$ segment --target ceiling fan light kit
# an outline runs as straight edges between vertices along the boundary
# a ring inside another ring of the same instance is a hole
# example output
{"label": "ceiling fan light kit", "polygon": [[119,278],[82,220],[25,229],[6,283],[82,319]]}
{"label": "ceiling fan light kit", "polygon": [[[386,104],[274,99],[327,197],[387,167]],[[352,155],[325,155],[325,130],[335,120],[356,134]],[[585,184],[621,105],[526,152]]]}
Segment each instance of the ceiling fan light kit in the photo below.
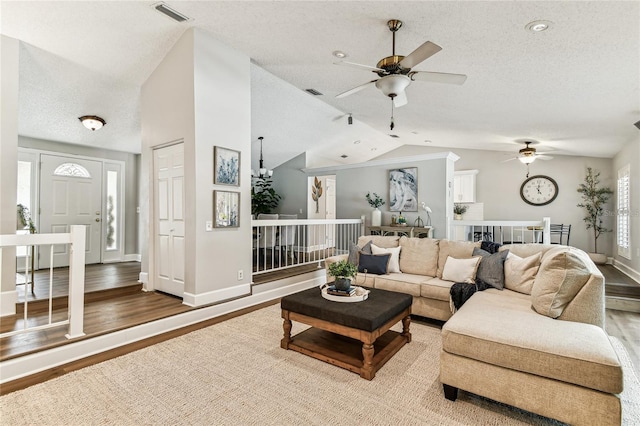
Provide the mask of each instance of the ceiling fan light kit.
{"label": "ceiling fan light kit", "polygon": [[99,116],[91,115],[87,115],[77,118],[82,122],[83,126],[90,130],[94,131],[99,129],[106,125],[106,121]]}

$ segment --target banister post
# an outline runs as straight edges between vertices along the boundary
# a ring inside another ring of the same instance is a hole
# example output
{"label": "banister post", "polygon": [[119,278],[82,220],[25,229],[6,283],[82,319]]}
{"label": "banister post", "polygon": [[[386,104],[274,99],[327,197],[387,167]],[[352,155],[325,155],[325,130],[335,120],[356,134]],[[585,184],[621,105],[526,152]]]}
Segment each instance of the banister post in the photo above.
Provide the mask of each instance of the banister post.
{"label": "banister post", "polygon": [[550,217],[543,217],[543,239],[542,243],[545,244],[550,244]]}
{"label": "banister post", "polygon": [[68,302],[69,332],[64,336],[68,339],[80,337],[86,335],[83,331],[85,270],[85,248],[86,226],[82,225],[72,225],[70,228],[71,239],[69,269],[69,293]]}

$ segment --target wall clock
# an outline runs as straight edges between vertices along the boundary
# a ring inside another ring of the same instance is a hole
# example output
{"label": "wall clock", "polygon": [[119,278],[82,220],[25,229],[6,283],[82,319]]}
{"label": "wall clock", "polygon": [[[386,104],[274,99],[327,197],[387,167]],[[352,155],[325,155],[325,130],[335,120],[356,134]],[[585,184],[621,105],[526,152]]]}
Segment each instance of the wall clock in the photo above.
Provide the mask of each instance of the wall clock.
{"label": "wall clock", "polygon": [[541,175],[536,175],[531,177],[530,177],[523,182],[520,189],[521,198],[527,203],[531,205],[538,206],[546,205],[554,201],[558,194],[558,186],[555,180],[547,176]]}

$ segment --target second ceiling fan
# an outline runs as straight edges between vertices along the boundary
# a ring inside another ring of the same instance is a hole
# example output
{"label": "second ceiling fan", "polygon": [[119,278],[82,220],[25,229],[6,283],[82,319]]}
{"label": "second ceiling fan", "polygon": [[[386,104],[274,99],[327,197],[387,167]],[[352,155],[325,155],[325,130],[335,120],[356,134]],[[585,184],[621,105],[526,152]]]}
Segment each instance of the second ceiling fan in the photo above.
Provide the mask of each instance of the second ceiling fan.
{"label": "second ceiling fan", "polygon": [[[462,74],[458,74],[422,71],[411,71],[414,67],[443,49],[434,43],[426,41],[407,56],[395,55],[395,33],[403,26],[400,20],[393,19],[386,22],[393,35],[392,44],[392,55],[381,59],[375,67],[345,61],[337,62],[336,64],[350,66],[368,70],[377,74],[381,78],[375,79],[337,95],[336,98],[342,98],[353,94],[374,85],[392,100],[392,106],[400,107],[408,103],[405,89],[415,80],[462,85],[468,76]],[[393,115],[392,113],[391,129],[393,130]]]}

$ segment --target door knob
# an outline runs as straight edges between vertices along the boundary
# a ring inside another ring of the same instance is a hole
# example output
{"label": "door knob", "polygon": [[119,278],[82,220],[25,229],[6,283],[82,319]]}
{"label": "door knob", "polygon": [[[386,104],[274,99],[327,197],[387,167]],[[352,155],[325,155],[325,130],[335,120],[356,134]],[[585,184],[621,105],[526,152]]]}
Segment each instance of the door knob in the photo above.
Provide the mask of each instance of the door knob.
{"label": "door knob", "polygon": [[100,218],[96,218],[95,220],[96,222],[100,222]]}
{"label": "door knob", "polygon": [[95,215],[96,213],[96,215],[100,215],[100,211],[96,211]]}

